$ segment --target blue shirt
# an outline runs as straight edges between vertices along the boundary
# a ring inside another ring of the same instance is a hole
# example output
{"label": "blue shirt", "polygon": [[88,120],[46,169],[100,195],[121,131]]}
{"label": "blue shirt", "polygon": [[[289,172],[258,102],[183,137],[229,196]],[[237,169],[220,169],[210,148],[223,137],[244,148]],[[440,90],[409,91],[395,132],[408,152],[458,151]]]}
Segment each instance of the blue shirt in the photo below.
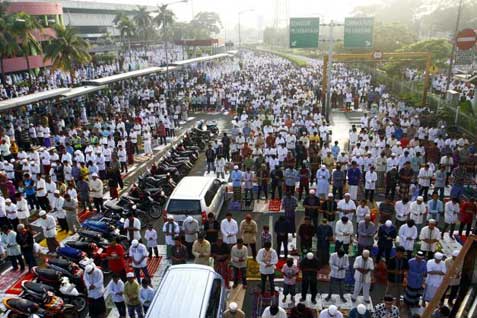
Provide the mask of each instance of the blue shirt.
{"label": "blue shirt", "polygon": [[340,147],[338,145],[334,145],[331,149],[333,157],[336,159],[340,152]]}
{"label": "blue shirt", "polygon": [[394,135],[397,140],[400,140],[401,139],[403,135],[403,131],[401,127],[397,127],[394,132]]}
{"label": "blue shirt", "polygon": [[361,176],[361,172],[359,168],[350,168],[347,173],[348,181],[349,185],[359,185],[359,181]]}
{"label": "blue shirt", "polygon": [[294,169],[286,169],[284,173],[285,182],[286,186],[295,186],[296,181],[300,180],[299,179],[298,176],[298,172]]}
{"label": "blue shirt", "polygon": [[24,191],[25,195],[30,196],[35,195],[35,188],[33,186],[33,180],[31,179],[28,179],[24,180]]}
{"label": "blue shirt", "polygon": [[409,267],[407,281],[408,286],[415,289],[420,288],[421,288],[424,281],[425,274],[427,273],[427,264],[425,260],[419,261],[418,261],[414,258],[410,260],[409,261]]}
{"label": "blue shirt", "polygon": [[241,187],[242,172],[239,170],[233,170],[231,174],[232,186],[235,187]]}

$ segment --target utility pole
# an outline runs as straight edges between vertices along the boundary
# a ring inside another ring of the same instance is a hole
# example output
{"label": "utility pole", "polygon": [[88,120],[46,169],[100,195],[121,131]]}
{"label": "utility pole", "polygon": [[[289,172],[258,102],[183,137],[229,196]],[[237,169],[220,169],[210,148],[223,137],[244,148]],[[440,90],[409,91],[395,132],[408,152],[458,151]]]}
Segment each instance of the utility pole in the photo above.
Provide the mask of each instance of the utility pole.
{"label": "utility pole", "polygon": [[326,92],[326,101],[325,105],[326,109],[326,114],[325,114],[327,122],[329,122],[330,118],[331,106],[331,85],[330,81],[332,72],[332,62],[333,64],[332,57],[334,44],[333,29],[335,25],[332,20],[329,25],[328,48],[328,63],[327,67],[328,73],[328,78]]}
{"label": "utility pole", "polygon": [[452,72],[454,64],[456,48],[456,46],[457,40],[456,42],[458,31],[459,33],[459,28],[462,10],[463,4],[463,0],[460,0],[457,15],[455,31],[453,37],[452,44],[453,42],[451,53],[448,71],[447,73],[446,94],[447,96],[447,92],[449,89],[450,85],[452,76]]}

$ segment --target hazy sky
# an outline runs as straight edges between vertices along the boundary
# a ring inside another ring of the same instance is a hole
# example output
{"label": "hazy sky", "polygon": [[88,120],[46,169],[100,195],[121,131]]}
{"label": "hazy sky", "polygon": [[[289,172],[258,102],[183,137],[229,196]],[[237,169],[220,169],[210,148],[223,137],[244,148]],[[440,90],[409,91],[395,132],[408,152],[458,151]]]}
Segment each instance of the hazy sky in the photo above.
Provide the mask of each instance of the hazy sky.
{"label": "hazy sky", "polygon": [[[241,20],[243,24],[251,27],[261,27],[273,24],[274,14],[274,3],[280,0],[189,0],[188,3],[173,4],[170,8],[175,12],[179,20],[191,20],[192,12],[197,13],[200,11],[214,11],[220,14],[222,21],[229,29],[238,23],[238,12],[247,9],[253,9],[253,11],[245,13],[241,15]],[[319,16],[323,18],[333,19],[341,22],[352,11],[353,7],[365,4],[380,2],[384,0],[334,0],[330,1],[316,0],[288,0],[289,14],[290,17],[300,17]],[[149,0],[97,0],[103,2],[111,2],[132,4],[134,3],[151,5],[174,2],[174,0],[153,1]],[[280,1],[285,2],[285,0]]]}

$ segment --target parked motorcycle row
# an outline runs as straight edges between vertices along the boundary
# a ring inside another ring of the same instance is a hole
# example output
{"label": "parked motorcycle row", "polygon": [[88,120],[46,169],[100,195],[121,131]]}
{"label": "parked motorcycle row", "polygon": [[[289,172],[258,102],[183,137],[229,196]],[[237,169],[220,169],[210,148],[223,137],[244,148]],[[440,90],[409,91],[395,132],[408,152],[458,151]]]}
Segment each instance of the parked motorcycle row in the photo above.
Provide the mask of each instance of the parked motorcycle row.
{"label": "parked motorcycle row", "polygon": [[57,254],[55,258],[48,258],[45,263],[45,267],[33,267],[34,281],[22,281],[22,294],[18,297],[5,297],[2,301],[4,306],[10,311],[9,318],[15,317],[42,318],[61,318],[79,317],[87,306],[86,289],[82,278],[85,266],[93,262],[102,269],[104,274],[108,276],[107,260],[102,257],[102,250],[108,246],[113,239],[117,240],[127,249],[130,245],[123,227],[125,218],[131,213],[140,220],[143,227],[162,216],[162,210],[174,188],[181,179],[188,174],[199,156],[199,152],[205,150],[206,145],[218,134],[218,129],[214,124],[199,122],[197,127],[190,129],[179,144],[171,148],[157,163],[153,163],[149,171],[140,177],[127,193],[118,200],[108,201],[104,204],[106,211],[101,215],[94,216],[82,223],[82,229],[78,231],[79,239],[69,241],[57,249]]}

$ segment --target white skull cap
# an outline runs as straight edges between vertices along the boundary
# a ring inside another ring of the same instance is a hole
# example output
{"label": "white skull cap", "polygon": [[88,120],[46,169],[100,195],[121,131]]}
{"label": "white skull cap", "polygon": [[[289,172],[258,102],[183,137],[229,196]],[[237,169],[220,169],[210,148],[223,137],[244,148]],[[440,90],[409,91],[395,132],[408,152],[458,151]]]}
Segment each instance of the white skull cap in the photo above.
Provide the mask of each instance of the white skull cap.
{"label": "white skull cap", "polygon": [[334,305],[330,305],[328,309],[329,313],[332,315],[333,315],[337,314],[338,310],[336,306]]}
{"label": "white skull cap", "polygon": [[366,313],[367,309],[365,305],[364,304],[360,304],[357,306],[357,310],[360,315],[364,315]]}

